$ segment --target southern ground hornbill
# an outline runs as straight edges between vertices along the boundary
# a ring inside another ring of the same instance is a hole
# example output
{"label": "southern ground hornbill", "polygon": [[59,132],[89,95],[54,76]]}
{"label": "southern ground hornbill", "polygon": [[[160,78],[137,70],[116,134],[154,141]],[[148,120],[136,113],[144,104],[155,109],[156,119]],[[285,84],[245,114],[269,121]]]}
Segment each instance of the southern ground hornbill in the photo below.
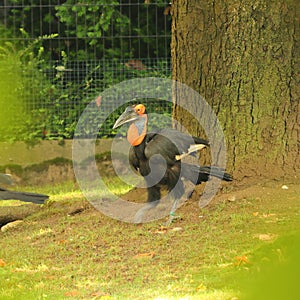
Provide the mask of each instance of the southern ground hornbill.
{"label": "southern ground hornbill", "polygon": [[199,184],[208,181],[210,175],[227,181],[231,181],[232,177],[222,169],[216,167],[206,166],[198,166],[182,162],[182,158],[196,152],[209,145],[206,140],[196,137],[192,137],[182,132],[172,129],[162,129],[156,132],[147,133],[148,116],[144,104],[139,104],[127,107],[123,114],[117,120],[114,125],[114,129],[126,123],[130,124],[127,134],[127,139],[131,146],[129,153],[129,162],[131,166],[143,176],[146,182],[148,198],[148,209],[156,206],[161,198],[161,188],[166,187],[174,199],[174,203],[170,213],[168,224],[172,222],[178,201],[184,193],[184,187],[182,178],[190,181],[194,184]]}

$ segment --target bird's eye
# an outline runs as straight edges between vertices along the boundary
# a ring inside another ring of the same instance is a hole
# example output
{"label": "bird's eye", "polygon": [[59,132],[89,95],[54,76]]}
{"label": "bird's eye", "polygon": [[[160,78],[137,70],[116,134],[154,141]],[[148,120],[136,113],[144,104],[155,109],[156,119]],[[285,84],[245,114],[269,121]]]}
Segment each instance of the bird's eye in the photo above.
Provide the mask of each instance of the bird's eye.
{"label": "bird's eye", "polygon": [[140,114],[144,114],[145,113],[145,109],[144,105],[140,104],[139,104],[135,106],[135,109],[136,113]]}

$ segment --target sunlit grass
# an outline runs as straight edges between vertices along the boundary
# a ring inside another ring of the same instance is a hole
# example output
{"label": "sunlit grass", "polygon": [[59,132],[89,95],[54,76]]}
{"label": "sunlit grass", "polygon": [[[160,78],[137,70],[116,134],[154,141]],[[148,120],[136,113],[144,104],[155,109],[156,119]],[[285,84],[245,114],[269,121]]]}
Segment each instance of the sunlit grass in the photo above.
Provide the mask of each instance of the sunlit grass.
{"label": "sunlit grass", "polygon": [[[9,189],[17,191],[32,192],[46,194],[50,196],[50,200],[57,201],[65,200],[70,199],[84,199],[84,196],[77,184],[72,181],[67,181],[60,184],[39,186],[32,187],[16,186],[9,187]],[[120,178],[116,177],[110,178],[104,178],[105,185],[106,185],[110,192],[118,196],[126,193],[132,189],[132,186],[128,184],[123,182]],[[17,200],[9,200],[1,201],[0,199],[0,206],[12,206],[23,204],[27,204]],[[105,195],[104,191],[96,188],[95,192],[100,197]]]}
{"label": "sunlit grass", "polygon": [[[261,292],[261,298],[256,294],[251,298],[243,298],[242,295],[250,294],[255,286],[270,289],[271,277],[267,280],[265,286],[262,279],[270,266],[277,266],[274,274],[282,273],[288,279],[288,270],[284,265],[295,257],[290,255],[290,245],[296,245],[300,209],[296,202],[273,195],[263,201],[251,198],[225,204],[221,202],[200,213],[197,204],[190,204],[179,211],[185,218],[164,231],[159,231],[162,221],[140,225],[123,223],[104,216],[92,207],[87,206],[82,212],[74,215],[69,214],[70,209],[87,202],[78,188],[72,181],[56,186],[47,186],[40,188],[39,192],[50,194],[50,204],[43,206],[39,212],[28,218],[19,226],[1,234],[0,243],[0,299],[116,299],[159,300],[199,299],[204,300],[253,299],[266,299],[266,293]],[[115,178],[109,178],[106,183],[114,193],[121,194],[129,190],[130,186]],[[178,231],[173,231],[174,226],[182,229]],[[268,237],[276,237],[268,241]],[[294,273],[295,279],[300,277]],[[284,277],[281,282],[285,283]]]}

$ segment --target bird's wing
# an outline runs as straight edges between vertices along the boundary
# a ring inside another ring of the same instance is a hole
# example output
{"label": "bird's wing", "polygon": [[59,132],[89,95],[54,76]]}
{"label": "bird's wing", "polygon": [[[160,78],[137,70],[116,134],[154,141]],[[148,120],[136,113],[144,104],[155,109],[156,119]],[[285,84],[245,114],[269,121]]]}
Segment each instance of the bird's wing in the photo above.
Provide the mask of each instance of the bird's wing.
{"label": "bird's wing", "polygon": [[129,152],[129,162],[132,167],[136,170],[140,169],[139,168],[139,161],[137,157],[133,147],[130,147]]}
{"label": "bird's wing", "polygon": [[182,132],[172,129],[164,129],[154,134],[147,135],[146,140],[145,155],[148,159],[156,154],[163,156],[168,164],[172,164],[183,157],[201,149],[204,147],[209,145],[207,141],[199,138],[193,137]]}

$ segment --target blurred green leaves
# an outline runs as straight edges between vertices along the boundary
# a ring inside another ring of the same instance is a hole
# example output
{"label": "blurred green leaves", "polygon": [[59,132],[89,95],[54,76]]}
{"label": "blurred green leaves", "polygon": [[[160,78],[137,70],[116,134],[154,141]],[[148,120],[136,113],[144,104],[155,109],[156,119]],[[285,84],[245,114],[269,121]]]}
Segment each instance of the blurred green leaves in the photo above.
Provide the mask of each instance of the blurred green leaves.
{"label": "blurred green leaves", "polygon": [[[17,41],[13,42],[0,38],[0,129],[0,141],[11,141],[22,140],[31,143],[36,140],[36,137],[42,135],[43,121],[43,110],[37,106],[34,110],[28,106],[29,101],[35,94],[39,94],[41,83],[46,79],[40,70],[40,66],[43,62],[43,54],[44,50],[42,46],[42,40],[56,37],[57,35],[53,34],[48,36],[43,36],[36,39],[25,44]],[[27,33],[21,27],[20,31],[22,35],[26,37]],[[6,31],[0,28],[0,35]]]}
{"label": "blurred green leaves", "polygon": [[260,248],[255,254],[253,258],[253,265],[257,267],[257,270],[247,282],[244,286],[244,292],[245,296],[241,299],[250,300],[281,300],[283,299],[296,300],[300,299],[300,290],[299,286],[300,270],[300,233],[299,231],[280,238],[276,241]]}
{"label": "blurred green leaves", "polygon": [[23,86],[22,73],[22,65],[16,52],[13,44],[9,42],[5,42],[0,45],[0,118],[0,135],[1,139],[13,139],[17,134],[18,124],[22,123],[25,117],[24,104],[24,99],[22,93]]}
{"label": "blurred green leaves", "polygon": [[98,5],[94,5],[94,2],[90,1],[81,1],[67,0],[62,4],[55,7],[57,12],[56,15],[62,23],[66,24],[68,29],[67,30],[68,34],[80,38],[84,38],[88,37],[90,46],[97,44],[97,39],[101,37],[103,32],[108,31],[111,27],[112,19],[118,27],[124,26],[130,22],[128,18],[117,11],[114,7],[119,5],[119,2],[114,0],[98,1]]}

